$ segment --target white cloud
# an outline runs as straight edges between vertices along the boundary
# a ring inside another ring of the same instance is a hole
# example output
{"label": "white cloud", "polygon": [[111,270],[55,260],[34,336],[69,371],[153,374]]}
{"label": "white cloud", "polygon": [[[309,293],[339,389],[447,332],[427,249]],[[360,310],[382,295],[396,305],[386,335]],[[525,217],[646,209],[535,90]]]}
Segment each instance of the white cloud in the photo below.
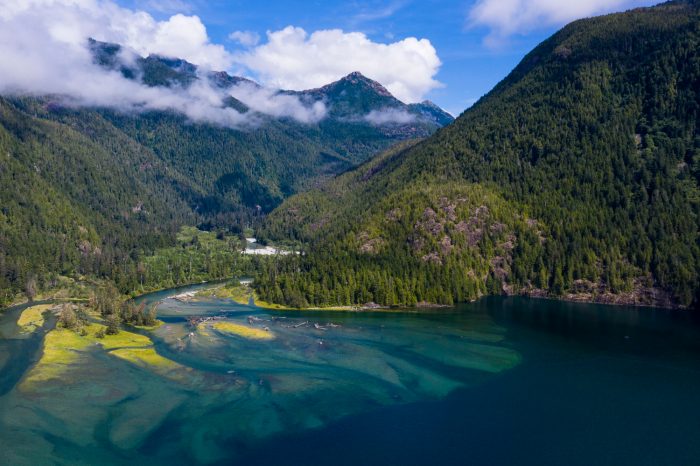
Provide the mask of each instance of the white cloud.
{"label": "white cloud", "polygon": [[[303,122],[317,122],[326,115],[324,103],[305,104],[296,96],[279,93],[272,88],[305,89],[322,86],[357,70],[383,84],[400,99],[410,102],[419,100],[430,90],[441,85],[434,78],[441,64],[436,52],[429,40],[410,38],[387,44],[373,42],[361,33],[346,33],[340,30],[322,30],[309,35],[303,29],[291,27],[268,33],[266,44],[254,46],[258,38],[252,32],[236,31],[231,38],[250,45],[251,49],[232,56],[223,46],[211,42],[205,27],[197,16],[177,14],[160,21],[145,12],[124,8],[109,0],[0,0],[0,94],[58,95],[66,104],[111,107],[130,111],[151,110],[171,110],[183,113],[193,120],[237,127],[258,122],[258,114],[293,118]],[[125,78],[119,73],[98,67],[86,46],[88,37],[125,46],[119,58],[125,63],[132,63],[140,56],[158,54],[185,59],[200,66],[203,71],[227,69],[243,66],[260,76],[270,88],[240,85],[226,93],[203,78],[187,89],[151,88]],[[408,121],[410,116],[389,112],[375,112],[362,118],[375,124]],[[242,114],[223,105],[229,94],[244,102],[253,112]]]}
{"label": "white cloud", "polygon": [[149,22],[139,31],[131,37],[125,44],[134,48],[141,54],[156,53],[185,59],[196,64],[214,69],[228,69],[232,63],[232,58],[223,46],[210,43],[207,35],[206,28],[198,17],[176,14],[166,21],[162,22]]}
{"label": "white cloud", "polygon": [[416,116],[407,112],[405,110],[393,108],[387,108],[379,110],[373,110],[363,118],[374,125],[379,126],[390,124],[406,124],[415,121]]}
{"label": "white cloud", "polygon": [[338,79],[354,71],[359,71],[368,77],[381,83],[398,98],[406,102],[414,102],[422,100],[426,93],[442,85],[434,77],[442,65],[436,51],[429,40],[411,37],[388,44],[373,42],[365,34],[357,32],[346,33],[341,30],[320,30],[310,34],[300,28],[289,26],[281,30],[267,33],[267,42],[249,51],[238,54],[236,58],[259,76],[264,83],[277,88],[300,90],[322,86]]}
{"label": "white cloud", "polygon": [[211,43],[207,35],[206,29],[199,17],[177,14],[164,21],[157,21],[146,12],[126,9],[108,0],[27,0],[20,2],[13,0],[0,0],[0,19],[22,18],[27,21],[31,18],[34,23],[41,23],[46,27],[54,40],[75,45],[83,42],[86,37],[122,44],[133,49],[142,55],[157,54],[179,57],[201,66],[217,69],[228,69],[232,63],[232,57],[223,46]]}
{"label": "white cloud", "polygon": [[235,31],[228,35],[229,39],[242,45],[246,47],[251,47],[256,45],[260,42],[260,37],[258,33],[250,31]]}
{"label": "white cloud", "polygon": [[[120,73],[103,69],[93,63],[93,58],[87,47],[87,37],[125,44],[131,48],[120,56],[133,61],[135,53],[159,53],[187,58],[207,68],[227,64],[231,59],[222,47],[209,44],[206,31],[198,18],[177,15],[159,23],[146,13],[124,9],[108,1],[90,0],[28,0],[19,5],[12,0],[0,0],[0,94],[54,95],[68,105],[100,106],[132,111],[149,110],[171,110],[179,112],[196,121],[204,121],[231,127],[254,124],[259,120],[255,115],[242,114],[223,105],[227,94],[202,78],[186,89],[152,88],[124,78]],[[325,115],[323,104],[307,108],[296,98],[260,88],[238,91],[241,100],[254,110],[278,117],[291,117],[307,122],[316,121]]]}
{"label": "white cloud", "polygon": [[497,45],[512,35],[527,33],[538,28],[556,25],[561,25],[576,19],[619,10],[624,8],[654,3],[647,0],[574,0],[567,1],[558,0],[478,0],[470,11],[468,21],[471,26],[483,25],[489,28],[491,32],[486,38],[487,45]]}
{"label": "white cloud", "polygon": [[298,97],[285,94],[280,94],[277,90],[266,88],[262,88],[250,83],[242,83],[230,90],[231,95],[241,101],[253,110],[262,113],[276,117],[290,117],[305,123],[310,123],[320,121],[326,114],[326,106],[321,102],[316,102],[309,106],[303,105]]}

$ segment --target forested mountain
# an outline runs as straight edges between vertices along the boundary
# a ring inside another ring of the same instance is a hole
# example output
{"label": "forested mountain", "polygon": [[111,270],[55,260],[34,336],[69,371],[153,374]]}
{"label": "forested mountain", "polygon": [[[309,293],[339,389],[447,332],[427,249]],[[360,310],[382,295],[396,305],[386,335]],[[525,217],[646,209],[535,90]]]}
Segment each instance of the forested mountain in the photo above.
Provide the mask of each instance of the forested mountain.
{"label": "forested mountain", "polygon": [[426,302],[444,304],[474,299],[485,294],[523,294],[595,301],[674,306],[698,306],[700,285],[700,188],[700,16],[697,2],[678,1],[572,23],[534,49],[502,82],[454,122],[423,142],[402,145],[315,190],[289,198],[269,216],[266,233],[272,239],[291,238],[301,243],[306,253],[271,266],[257,281],[257,290],[265,300],[300,306],[375,302],[384,305]]}
{"label": "forested mountain", "polygon": [[[48,286],[57,275],[84,275],[111,278],[126,292],[141,257],[158,247],[174,244],[176,231],[184,224],[237,232],[279,204],[284,198],[350,168],[405,137],[429,134],[450,119],[428,115],[394,124],[390,121],[370,122],[358,114],[357,118],[324,118],[317,122],[303,123],[293,119],[259,114],[254,125],[237,128],[195,122],[173,111],[124,111],[66,103],[60,96],[7,96],[0,96],[0,303],[11,299],[32,276],[38,279],[40,289]],[[140,58],[126,65],[117,59],[119,45],[90,41],[90,47],[97,63],[152,87],[186,87],[205,78],[224,90],[240,85],[258,87],[254,82],[222,73],[200,73],[195,66],[182,60],[155,56]],[[371,101],[376,91],[362,83],[347,83],[346,90],[355,99]],[[233,97],[227,103],[239,112],[255,112]],[[330,110],[335,106],[334,96],[319,96]],[[403,108],[409,107],[389,96],[384,96]]]}

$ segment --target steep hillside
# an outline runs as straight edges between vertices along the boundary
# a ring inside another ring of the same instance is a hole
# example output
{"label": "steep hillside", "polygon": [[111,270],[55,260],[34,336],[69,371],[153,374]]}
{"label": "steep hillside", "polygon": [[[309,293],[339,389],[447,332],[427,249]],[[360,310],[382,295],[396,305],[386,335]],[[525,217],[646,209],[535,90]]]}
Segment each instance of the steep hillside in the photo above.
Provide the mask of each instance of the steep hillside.
{"label": "steep hillside", "polygon": [[305,243],[307,254],[269,271],[258,280],[258,290],[265,299],[302,305],[365,303],[406,304],[423,301],[442,303],[473,299],[488,293],[526,294],[592,301],[689,307],[698,303],[700,263],[699,231],[700,223],[700,135],[698,119],[700,108],[700,17],[696,2],[671,2],[659,6],[574,22],[534,49],[502,83],[449,126],[422,143],[380,157],[314,191],[289,199],[270,216],[267,229],[270,238],[292,238]]}
{"label": "steep hillside", "polygon": [[[116,278],[118,265],[130,260],[129,254],[136,251],[151,250],[170,242],[179,224],[195,222],[195,216],[183,199],[181,188],[190,189],[185,178],[165,167],[152,152],[146,150],[101,119],[83,120],[82,132],[68,125],[29,115],[44,111],[42,104],[34,99],[11,101],[0,99],[0,250],[0,300],[10,298],[32,276],[36,276],[41,287],[52,281],[56,275],[66,273],[92,274]],[[100,133],[99,139],[86,135],[92,131]]]}

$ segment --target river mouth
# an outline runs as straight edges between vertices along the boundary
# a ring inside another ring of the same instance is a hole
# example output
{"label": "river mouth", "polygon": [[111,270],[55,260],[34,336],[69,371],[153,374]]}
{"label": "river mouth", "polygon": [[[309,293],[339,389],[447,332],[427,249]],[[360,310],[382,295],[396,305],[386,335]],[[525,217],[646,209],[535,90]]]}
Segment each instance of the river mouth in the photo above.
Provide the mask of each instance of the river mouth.
{"label": "river mouth", "polygon": [[[700,433],[692,415],[700,415],[698,404],[691,404],[692,386],[700,386],[700,374],[696,365],[700,349],[698,325],[666,312],[508,298],[491,298],[469,305],[420,313],[273,312],[217,298],[183,302],[167,298],[174,292],[161,292],[142,299],[161,302],[158,316],[166,323],[153,330],[135,330],[127,347],[121,342],[84,345],[80,350],[67,349],[72,358],[58,376],[46,376],[36,358],[4,358],[2,373],[24,374],[0,399],[1,458],[5,464],[72,463],[97,464],[385,464],[393,458],[404,464],[425,464],[431,457],[443,464],[464,464],[462,445],[470,445],[472,464],[490,464],[489,459],[500,458],[496,463],[547,464],[545,450],[531,454],[533,462],[517,461],[516,450],[527,446],[513,439],[531,436],[534,444],[541,440],[526,423],[538,426],[541,435],[557,438],[559,445],[547,447],[566,458],[566,439],[559,434],[577,426],[587,432],[589,442],[601,442],[594,427],[604,436],[609,426],[626,427],[630,437],[640,439],[640,421],[652,422],[662,408],[677,414],[674,421],[685,426],[676,439]],[[652,425],[646,428],[658,444],[671,443],[673,437]],[[655,389],[668,398],[663,407],[652,399],[642,411],[640,397],[651,397]],[[497,425],[509,435],[498,440],[515,450],[497,449]],[[631,453],[618,464],[634,464],[641,456]],[[693,446],[666,455],[699,453]],[[586,451],[579,458],[596,460],[595,450]],[[563,409],[571,418],[557,417],[554,409]],[[16,318],[10,312],[1,319]],[[4,330],[12,326],[3,320]]]}

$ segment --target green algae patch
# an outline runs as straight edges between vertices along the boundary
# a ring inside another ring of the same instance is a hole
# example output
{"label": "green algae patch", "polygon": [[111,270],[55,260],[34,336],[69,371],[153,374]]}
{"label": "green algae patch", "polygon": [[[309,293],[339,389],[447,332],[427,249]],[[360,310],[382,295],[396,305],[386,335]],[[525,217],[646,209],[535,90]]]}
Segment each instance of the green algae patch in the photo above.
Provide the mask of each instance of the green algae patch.
{"label": "green algae patch", "polygon": [[215,290],[215,296],[219,298],[227,298],[232,300],[237,303],[245,305],[249,304],[252,294],[250,288],[246,286],[242,285],[241,286],[229,287],[222,287]]}
{"label": "green algae patch", "polygon": [[195,297],[229,299],[239,304],[248,305],[252,297],[253,299],[253,291],[247,285],[242,284],[238,285],[230,285],[213,287],[202,290],[196,293]]}
{"label": "green algae patch", "polygon": [[292,308],[285,306],[264,301],[258,298],[257,294],[254,294],[254,305],[260,308],[275,310],[292,310]]}
{"label": "green algae patch", "polygon": [[165,324],[164,322],[160,320],[156,320],[155,324],[151,326],[142,325],[138,325],[134,326],[134,328],[147,331],[152,331],[156,330]]}
{"label": "green algae patch", "polygon": [[148,369],[157,369],[157,372],[162,372],[163,369],[168,370],[173,370],[185,367],[177,363],[158,354],[153,347],[147,347],[145,348],[121,348],[110,351],[110,354],[134,364],[140,367]]}
{"label": "green algae patch", "polygon": [[232,284],[214,287],[199,291],[195,296],[199,298],[208,298],[229,299],[239,304],[245,305],[249,305],[252,301],[255,306],[261,308],[275,310],[292,310],[287,306],[276,304],[261,300],[249,284],[245,283],[239,284]]}
{"label": "green algae patch", "polygon": [[92,344],[94,344],[94,340],[89,338],[83,337],[72,331],[66,329],[58,328],[51,331],[45,336],[43,352],[42,356],[38,363],[34,366],[28,375],[22,383],[22,386],[26,388],[49,380],[60,378],[69,368],[74,363],[80,358],[80,353],[85,350]]}
{"label": "green algae patch", "polygon": [[223,322],[219,321],[211,324],[212,328],[222,333],[241,337],[254,340],[271,340],[275,338],[275,335],[270,331],[247,326],[230,322]]}
{"label": "green algae patch", "polygon": [[17,325],[22,329],[22,333],[32,333],[44,325],[44,313],[45,313],[54,306],[50,304],[38,305],[30,307],[24,310],[17,321]]}
{"label": "green algae patch", "polygon": [[158,354],[155,349],[152,341],[148,336],[122,330],[116,335],[108,335],[99,340],[94,341],[98,343],[113,356],[131,363],[143,369],[147,369],[160,375],[167,375],[170,371],[178,369],[186,369],[188,368]]}
{"label": "green algae patch", "polygon": [[[98,343],[106,350],[121,348],[139,347],[152,346],[152,340],[146,336],[122,330],[116,335],[107,335],[101,339],[97,339],[92,335],[95,342]],[[99,324],[95,324],[95,326],[104,328],[105,327]]]}
{"label": "green algae patch", "polygon": [[210,331],[209,332],[209,327],[205,324],[203,323],[199,323],[196,328],[198,332],[201,336],[207,337],[211,337],[212,335]]}
{"label": "green algae patch", "polygon": [[202,381],[202,376],[191,368],[169,359],[158,354],[153,346],[146,347],[131,347],[119,348],[109,351],[109,354],[142,369],[175,382],[193,387]]}
{"label": "green algae patch", "polygon": [[172,369],[186,368],[160,355],[155,351],[152,340],[147,336],[122,330],[116,335],[106,335],[102,338],[98,338],[97,334],[103,333],[107,326],[97,323],[92,323],[83,328],[84,334],[80,334],[72,330],[61,328],[57,328],[48,332],[44,340],[43,354],[40,360],[31,370],[21,385],[26,388],[42,382],[54,379],[59,379],[69,370],[70,366],[78,361],[83,353],[92,348],[99,348],[108,352],[112,355],[142,368],[150,369],[159,374],[163,375]]}

